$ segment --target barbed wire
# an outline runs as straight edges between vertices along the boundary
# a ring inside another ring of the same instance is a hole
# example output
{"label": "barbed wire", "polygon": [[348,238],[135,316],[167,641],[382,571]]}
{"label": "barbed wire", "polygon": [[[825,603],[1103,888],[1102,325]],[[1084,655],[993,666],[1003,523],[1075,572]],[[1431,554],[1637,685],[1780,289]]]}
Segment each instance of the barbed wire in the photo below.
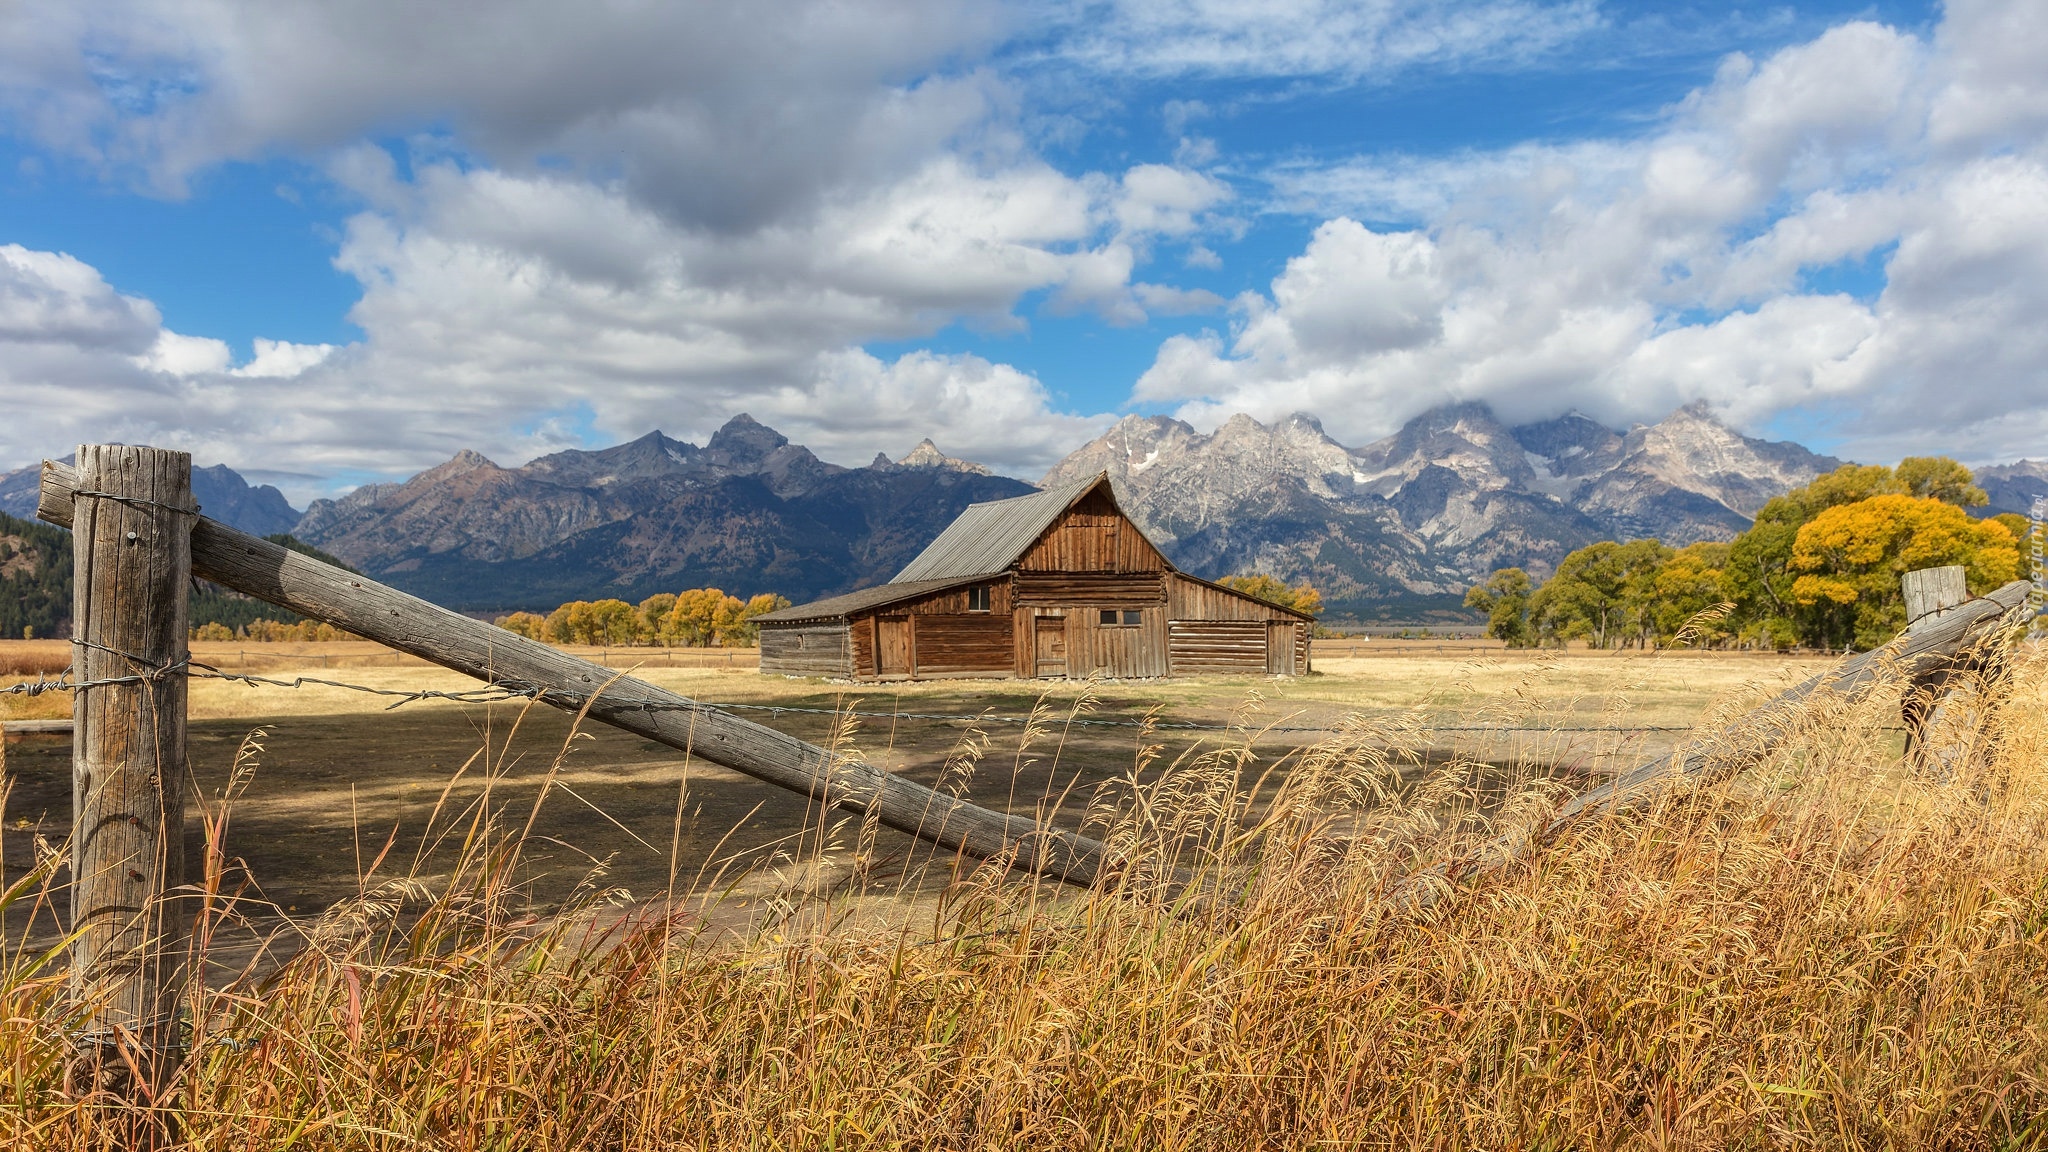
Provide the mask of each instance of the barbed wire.
{"label": "barbed wire", "polygon": [[[1050,726],[1086,726],[1144,728],[1167,730],[1303,733],[1329,733],[1343,730],[1343,725],[1283,725],[1229,724],[1163,720],[1125,720],[1084,717],[1058,718],[1005,716],[993,713],[971,716],[908,712],[875,712],[794,706],[728,703],[704,706],[721,709],[816,714],[881,719],[911,719],[968,723],[981,722],[1016,724],[1044,723]],[[1428,726],[1428,731],[1548,731],[1603,732],[1692,731],[1692,726],[1590,726],[1565,728],[1482,725]]]}
{"label": "barbed wire", "polygon": [[77,488],[72,491],[73,498],[85,498],[109,500],[140,508],[156,508],[176,514],[198,517],[201,510],[196,503],[189,508],[147,498],[92,489]]}
{"label": "barbed wire", "polygon": [[[84,681],[68,680],[69,669],[56,680],[40,679],[0,688],[0,695],[36,696],[49,692],[73,692],[103,687],[148,684],[173,675],[287,689],[329,687],[392,699],[387,711],[412,703],[431,700],[487,704],[529,699],[547,702],[550,695],[577,707],[585,698],[574,693],[509,680],[469,690],[401,689],[367,685],[320,677],[295,676],[289,679],[228,671],[190,659],[146,672]],[[1058,726],[1263,734],[1327,734],[1344,731],[1347,724],[1288,724],[1224,723],[1152,718],[1132,720],[1082,716],[1060,717],[1007,715],[993,712],[970,714],[870,710],[734,702],[686,701],[678,702],[609,700],[616,710],[650,713],[705,711],[749,712],[887,720],[913,720],[948,723]],[[1585,726],[1423,725],[1427,732],[1522,732],[1611,733],[1690,732],[1692,725],[1589,725]]]}

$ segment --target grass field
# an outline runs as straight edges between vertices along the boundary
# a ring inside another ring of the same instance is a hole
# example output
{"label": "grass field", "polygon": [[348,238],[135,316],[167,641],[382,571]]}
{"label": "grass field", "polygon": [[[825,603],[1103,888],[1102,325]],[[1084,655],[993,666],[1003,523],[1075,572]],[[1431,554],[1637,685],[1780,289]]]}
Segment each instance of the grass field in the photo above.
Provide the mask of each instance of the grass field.
{"label": "grass field", "polygon": [[[1389,913],[1388,887],[1490,835],[1528,823],[1589,777],[1672,746],[1682,733],[1629,731],[1731,715],[1826,662],[1801,658],[1430,653],[1423,644],[1399,655],[1320,657],[1310,678],[1052,686],[983,681],[861,687],[764,678],[738,667],[647,667],[647,678],[718,703],[989,717],[985,720],[865,719],[851,730],[818,713],[745,713],[811,739],[835,739],[931,783],[972,749],[971,797],[1020,809],[1067,785],[1127,859],[1200,862],[1216,886],[1194,904],[1141,886],[1079,895],[943,861],[926,868],[903,839],[817,818],[772,789],[614,732],[570,740],[565,719],[536,711],[508,738],[517,705],[385,704],[345,689],[193,684],[193,758],[203,791],[218,795],[251,727],[267,731],[215,859],[239,857],[278,911],[220,923],[223,963],[248,964],[232,937],[286,928],[297,957],[243,981],[219,969],[197,1010],[203,1042],[179,1090],[196,1146],[361,1148],[974,1147],[2035,1147],[2048,1138],[2048,670],[2031,654],[1996,702],[1960,785],[1930,786],[1900,764],[1895,696],[1852,707],[1822,702],[1785,748],[1740,781],[1639,819],[1592,826],[1422,920]],[[0,995],[0,1130],[31,1147],[86,1147],[82,1114],[53,1095],[59,984],[16,945]],[[68,804],[68,749],[34,736],[8,745],[7,873],[34,865],[29,832],[59,833]],[[426,667],[339,649],[308,674],[391,688],[464,686]],[[202,654],[202,660],[274,676],[305,653]],[[1221,733],[1068,725],[1067,719],[1136,720],[1237,724]],[[529,838],[516,836],[558,756],[561,770]],[[428,819],[454,772],[485,748],[434,821]],[[357,883],[395,828],[394,863]],[[28,897],[5,911],[15,941],[32,911]],[[666,906],[670,878],[708,898]]]}
{"label": "grass field", "polygon": [[[1082,797],[1125,778],[1142,744],[1156,744],[1163,763],[1241,735],[1137,728],[1142,721],[1289,729],[1341,725],[1358,716],[1411,728],[1423,764],[1461,753],[1580,776],[1666,749],[1676,733],[1600,730],[1627,726],[1684,727],[1718,698],[1752,696],[1806,675],[1816,661],[1696,656],[1437,654],[1432,643],[1375,642],[1373,657],[1317,658],[1318,675],[1287,680],[1258,677],[1078,685],[1015,681],[948,681],[887,685],[845,685],[758,675],[751,651],[576,650],[697,699],[751,707],[738,714],[822,744],[836,738],[909,777],[933,784],[963,741],[984,747],[970,799],[1029,813],[1045,795],[1069,789]],[[408,853],[450,776],[492,738],[507,770],[491,785],[496,804],[525,804],[568,733],[568,717],[543,708],[523,715],[516,738],[504,738],[523,708],[417,701],[392,710],[390,698],[316,683],[290,688],[195,678],[190,700],[192,762],[202,790],[219,790],[243,738],[255,727],[267,732],[255,775],[237,805],[237,852],[280,912],[312,915],[357,892],[355,862],[396,835],[397,850]],[[567,789],[536,826],[561,844],[532,850],[535,894],[548,901],[567,895],[592,858],[610,861],[611,881],[637,895],[664,888],[679,797],[687,817],[679,867],[685,877],[742,875],[747,892],[782,885],[762,864],[784,862],[814,816],[799,799],[733,772],[616,730],[593,724],[558,774]],[[285,680],[324,679],[389,690],[462,690],[475,682],[372,644],[199,644],[194,658],[223,670]],[[11,748],[5,863],[18,871],[33,861],[33,836],[59,841],[69,830],[70,775],[68,739],[18,739]],[[928,892],[945,877],[926,875],[917,842],[884,829],[876,852],[887,868],[911,871],[905,892]],[[61,667],[67,644],[0,644],[0,665]],[[1264,762],[1278,762],[1329,733],[1280,730],[1250,740]],[[1021,719],[1041,709],[1061,722],[1020,755]],[[68,694],[28,699],[15,715],[69,716]],[[866,716],[842,727],[842,711],[983,718],[946,721]],[[482,795],[481,772],[453,787],[463,804]],[[273,917],[257,917],[260,933],[276,928]]]}

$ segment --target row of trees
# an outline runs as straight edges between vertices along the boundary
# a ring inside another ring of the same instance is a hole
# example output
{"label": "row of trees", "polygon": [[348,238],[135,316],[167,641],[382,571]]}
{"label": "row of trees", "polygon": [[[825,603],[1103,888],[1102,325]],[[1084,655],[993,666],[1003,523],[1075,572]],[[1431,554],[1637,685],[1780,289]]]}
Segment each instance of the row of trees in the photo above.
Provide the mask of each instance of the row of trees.
{"label": "row of trees", "polygon": [[1989,502],[1966,467],[1945,457],[1904,459],[1897,468],[1848,464],[1764,505],[1751,528],[1731,542],[1704,542],[1673,549],[1655,540],[1598,543],[1572,552],[1539,588],[1521,568],[1501,569],[1466,595],[1467,606],[1487,613],[1488,634],[1519,647],[1581,638],[1594,647],[1691,645],[1695,646],[1871,648],[1894,636],[1905,623],[1899,579],[1907,570],[1962,564],[1972,593],[1988,591],[2021,575],[2029,522],[2013,514],[1977,520],[1964,510]]}
{"label": "row of trees", "polygon": [[523,611],[499,618],[496,625],[528,638],[552,643],[609,646],[655,645],[695,647],[753,647],[759,632],[754,618],[790,605],[788,598],[766,592],[745,600],[712,587],[674,593],[659,593],[636,605],[617,599],[570,602],[545,615]]}
{"label": "row of trees", "polygon": [[359,636],[325,623],[303,619],[292,622],[283,622],[266,618],[257,618],[234,628],[219,621],[209,621],[190,629],[190,639],[197,641],[224,641],[243,640],[266,643],[285,642],[329,642],[359,640]]}

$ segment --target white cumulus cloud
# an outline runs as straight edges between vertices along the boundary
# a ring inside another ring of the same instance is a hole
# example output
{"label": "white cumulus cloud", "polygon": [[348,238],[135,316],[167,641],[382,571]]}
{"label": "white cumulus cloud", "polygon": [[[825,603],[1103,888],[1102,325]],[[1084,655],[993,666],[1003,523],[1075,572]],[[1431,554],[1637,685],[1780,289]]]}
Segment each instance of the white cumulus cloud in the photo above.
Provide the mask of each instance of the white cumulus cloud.
{"label": "white cumulus cloud", "polygon": [[[1484,399],[1510,419],[1551,415],[1572,406],[1613,423],[1655,419],[1681,403],[1704,398],[1750,428],[1790,416],[1838,437],[1843,450],[1875,457],[1944,449],[1982,460],[2037,453],[2048,407],[2048,341],[2038,320],[2048,300],[2048,74],[2011,46],[2048,44],[2048,9],[1958,0],[1930,39],[1864,21],[1845,24],[1759,61],[1736,55],[1644,137],[1432,158],[1366,157],[1333,166],[1292,165],[1273,174],[1280,207],[1334,212],[1269,287],[1235,301],[1229,332],[1167,341],[1135,393],[1205,423],[1242,409],[1263,416],[1313,410],[1340,436],[1365,440],[1438,403]],[[1409,228],[1372,230],[1359,219],[1413,219]],[[1874,293],[1833,287],[1876,276]]]}

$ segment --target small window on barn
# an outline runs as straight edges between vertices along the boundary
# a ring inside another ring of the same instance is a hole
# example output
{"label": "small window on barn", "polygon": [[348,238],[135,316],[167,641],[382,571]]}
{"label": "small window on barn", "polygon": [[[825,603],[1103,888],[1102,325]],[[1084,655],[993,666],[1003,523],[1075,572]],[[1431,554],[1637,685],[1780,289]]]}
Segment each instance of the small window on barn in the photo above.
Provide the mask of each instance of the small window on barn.
{"label": "small window on barn", "polygon": [[1135,626],[1140,624],[1142,620],[1142,613],[1138,610],[1129,610],[1101,609],[1099,615],[1099,621],[1102,626]]}
{"label": "small window on barn", "polygon": [[1139,625],[1142,621],[1142,614],[1140,610],[1127,610],[1122,610],[1122,624],[1134,626]]}
{"label": "small window on barn", "polygon": [[1117,611],[1112,609],[1101,609],[1099,616],[1100,625],[1109,626],[1117,625],[1119,615]]}
{"label": "small window on barn", "polygon": [[973,612],[987,612],[991,610],[991,590],[989,586],[975,586],[968,589],[968,611]]}

